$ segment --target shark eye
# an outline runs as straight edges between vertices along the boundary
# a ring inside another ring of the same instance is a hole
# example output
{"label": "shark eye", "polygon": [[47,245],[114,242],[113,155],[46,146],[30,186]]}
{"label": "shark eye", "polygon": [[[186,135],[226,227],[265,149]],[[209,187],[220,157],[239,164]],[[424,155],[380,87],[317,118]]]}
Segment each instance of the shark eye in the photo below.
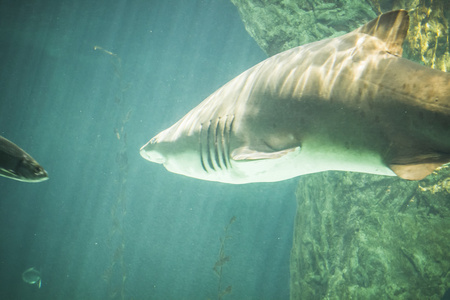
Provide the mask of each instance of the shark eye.
{"label": "shark eye", "polygon": [[36,175],[38,175],[43,173],[43,168],[39,166],[37,166],[36,168],[35,166],[34,173]]}
{"label": "shark eye", "polygon": [[148,142],[151,144],[156,144],[157,142],[157,141],[156,137],[154,137]]}

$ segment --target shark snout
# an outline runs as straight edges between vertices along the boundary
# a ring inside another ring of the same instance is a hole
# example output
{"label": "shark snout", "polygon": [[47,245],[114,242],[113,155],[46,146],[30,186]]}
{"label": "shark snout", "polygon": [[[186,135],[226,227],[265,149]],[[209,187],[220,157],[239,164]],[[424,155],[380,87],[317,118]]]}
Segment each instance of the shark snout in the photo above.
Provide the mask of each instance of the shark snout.
{"label": "shark snout", "polygon": [[165,163],[166,159],[165,156],[156,149],[158,144],[153,137],[147,144],[145,144],[140,150],[140,155],[147,160],[148,160],[155,163],[161,164]]}

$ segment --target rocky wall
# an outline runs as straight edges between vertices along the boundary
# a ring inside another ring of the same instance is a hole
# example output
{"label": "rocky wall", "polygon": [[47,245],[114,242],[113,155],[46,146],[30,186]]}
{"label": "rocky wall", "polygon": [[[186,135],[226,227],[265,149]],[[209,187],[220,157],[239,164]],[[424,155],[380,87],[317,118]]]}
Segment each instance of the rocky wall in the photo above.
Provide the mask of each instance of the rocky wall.
{"label": "rocky wall", "polygon": [[297,193],[298,205],[291,258],[291,299],[440,299],[450,284],[450,174],[448,167],[418,183],[395,178],[353,173],[331,172],[300,177]]}
{"label": "rocky wall", "polygon": [[409,33],[405,46],[405,56],[435,68],[445,71],[450,69],[449,34],[450,0],[323,0],[231,0],[237,7],[246,28],[249,33],[263,50],[270,56],[297,46],[326,38],[339,36],[354,29],[376,17],[379,13],[397,9],[405,9],[410,11],[410,24]]}

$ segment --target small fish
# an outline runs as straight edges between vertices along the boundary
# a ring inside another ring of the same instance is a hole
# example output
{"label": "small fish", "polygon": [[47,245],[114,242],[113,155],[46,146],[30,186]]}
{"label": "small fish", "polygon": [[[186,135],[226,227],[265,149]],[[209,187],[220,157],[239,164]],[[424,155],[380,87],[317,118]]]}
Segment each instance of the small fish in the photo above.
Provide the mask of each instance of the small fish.
{"label": "small fish", "polygon": [[2,176],[16,180],[26,182],[40,182],[48,179],[48,174],[40,164],[23,150],[12,142],[1,136],[0,137],[0,176]]}
{"label": "small fish", "polygon": [[37,288],[41,288],[41,276],[40,272],[33,267],[28,269],[23,272],[22,277],[23,281],[27,283],[33,285],[35,284],[39,287]]}

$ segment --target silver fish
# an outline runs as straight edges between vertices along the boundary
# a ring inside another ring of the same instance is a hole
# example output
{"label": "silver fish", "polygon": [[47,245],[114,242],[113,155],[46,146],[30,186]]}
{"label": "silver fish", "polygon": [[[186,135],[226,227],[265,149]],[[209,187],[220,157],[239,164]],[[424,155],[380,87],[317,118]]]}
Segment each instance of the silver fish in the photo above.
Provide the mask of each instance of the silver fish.
{"label": "silver fish", "polygon": [[9,178],[20,181],[29,182],[40,182],[48,179],[48,174],[41,165],[23,150],[12,142],[1,136],[0,137],[0,175]]}

